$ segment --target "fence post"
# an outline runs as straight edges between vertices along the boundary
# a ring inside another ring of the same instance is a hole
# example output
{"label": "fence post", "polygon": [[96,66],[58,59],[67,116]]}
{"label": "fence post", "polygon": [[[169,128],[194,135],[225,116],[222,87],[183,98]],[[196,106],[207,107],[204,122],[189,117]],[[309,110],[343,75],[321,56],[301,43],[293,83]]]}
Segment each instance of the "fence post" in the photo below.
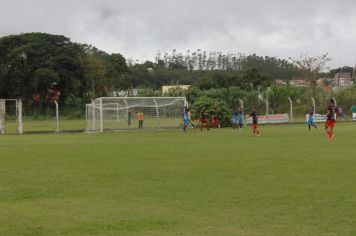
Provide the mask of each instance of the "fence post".
{"label": "fence post", "polygon": [[313,112],[315,116],[316,110],[316,103],[314,97],[311,97],[313,108]]}
{"label": "fence post", "polygon": [[337,102],[335,98],[333,96],[332,99],[334,102],[334,104],[337,108]]}
{"label": "fence post", "polygon": [[244,104],[242,99],[239,99],[239,101],[241,109],[244,109]]}
{"label": "fence post", "polygon": [[266,107],[266,116],[270,115],[269,114],[269,103],[267,99],[263,100],[265,101]]}
{"label": "fence post", "polygon": [[293,120],[293,103],[291,98],[289,96],[288,99],[290,103],[290,116],[292,122]]}

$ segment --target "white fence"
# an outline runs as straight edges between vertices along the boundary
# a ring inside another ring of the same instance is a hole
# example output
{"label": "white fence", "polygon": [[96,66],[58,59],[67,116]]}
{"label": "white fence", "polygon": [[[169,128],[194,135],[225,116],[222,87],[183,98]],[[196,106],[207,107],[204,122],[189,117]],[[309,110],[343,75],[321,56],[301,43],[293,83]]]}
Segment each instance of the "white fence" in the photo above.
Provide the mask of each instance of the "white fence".
{"label": "white fence", "polygon": [[[284,123],[288,123],[289,121],[289,115],[287,114],[272,114],[274,115],[259,116],[258,119],[258,123],[261,124],[273,124]],[[246,119],[246,124],[252,124],[252,118],[250,117]]]}

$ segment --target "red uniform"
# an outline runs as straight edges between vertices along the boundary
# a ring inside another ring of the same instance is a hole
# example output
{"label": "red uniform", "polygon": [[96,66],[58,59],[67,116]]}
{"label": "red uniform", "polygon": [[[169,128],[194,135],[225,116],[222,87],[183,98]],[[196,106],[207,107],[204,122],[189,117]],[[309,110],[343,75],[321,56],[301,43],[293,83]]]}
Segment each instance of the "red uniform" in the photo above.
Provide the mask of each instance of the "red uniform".
{"label": "red uniform", "polygon": [[329,127],[334,128],[336,120],[337,107],[333,105],[332,105],[328,107],[327,119],[325,123],[325,127]]}
{"label": "red uniform", "polygon": [[332,140],[334,137],[333,129],[335,125],[336,119],[336,115],[338,110],[336,106],[332,104],[328,107],[327,119],[325,123],[325,129],[327,133],[329,140]]}
{"label": "red uniform", "polygon": [[335,120],[326,120],[325,125],[325,127],[329,128],[328,127],[334,128],[335,124]]}
{"label": "red uniform", "polygon": [[201,116],[199,120],[201,124],[207,124],[208,122],[206,115],[206,113],[205,112],[201,112]]}
{"label": "red uniform", "polygon": [[200,120],[200,123],[205,124],[209,123],[208,122],[206,118],[204,117],[205,118],[200,118],[199,122]]}
{"label": "red uniform", "polygon": [[217,118],[215,115],[212,117],[212,123],[213,127],[218,127],[218,123]]}
{"label": "red uniform", "polygon": [[252,125],[253,134],[257,136],[260,136],[260,133],[258,129],[258,117],[259,113],[258,115],[257,111],[253,110],[250,115],[250,117],[252,117],[253,124]]}
{"label": "red uniform", "polygon": [[202,130],[203,126],[207,128],[208,131],[209,129],[208,120],[205,112],[203,110],[201,113],[201,116],[199,120],[200,124],[200,130]]}

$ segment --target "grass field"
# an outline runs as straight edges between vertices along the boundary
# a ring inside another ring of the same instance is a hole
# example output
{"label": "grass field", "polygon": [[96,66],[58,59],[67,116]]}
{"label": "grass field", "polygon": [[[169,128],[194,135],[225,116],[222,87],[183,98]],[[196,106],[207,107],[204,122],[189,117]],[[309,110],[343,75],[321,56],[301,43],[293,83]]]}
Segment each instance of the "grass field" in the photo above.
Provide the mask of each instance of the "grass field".
{"label": "grass field", "polygon": [[[29,119],[25,118],[23,121],[23,130],[25,133],[48,132],[54,132],[56,129],[56,123],[55,119],[49,119],[41,120]],[[59,123],[59,127],[61,131],[84,131],[86,127],[86,123],[85,119],[70,120],[62,119]],[[15,120],[11,120],[6,122],[6,132],[9,134],[15,134],[17,131],[17,124]]]}
{"label": "grass field", "polygon": [[356,235],[356,124],[337,124],[334,141],[329,142],[322,129],[308,132],[306,125],[262,126],[262,137],[252,137],[251,130],[247,128],[237,132],[230,129],[223,129],[200,132],[196,130],[185,133],[181,131],[137,131],[97,134],[48,134],[0,136],[0,235]]}

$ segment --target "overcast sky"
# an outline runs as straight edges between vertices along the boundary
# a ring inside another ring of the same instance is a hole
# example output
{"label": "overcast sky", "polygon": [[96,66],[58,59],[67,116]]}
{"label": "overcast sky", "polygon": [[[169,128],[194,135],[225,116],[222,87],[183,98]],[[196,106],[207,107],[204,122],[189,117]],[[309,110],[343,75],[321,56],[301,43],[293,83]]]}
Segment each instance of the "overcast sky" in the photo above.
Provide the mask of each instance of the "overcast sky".
{"label": "overcast sky", "polygon": [[284,58],[292,57],[297,58],[304,53],[314,57],[327,51],[333,60],[329,65],[333,67],[345,65],[354,66],[356,62],[356,1],[352,0],[222,0],[67,0],[0,0],[0,36],[29,32],[44,32],[64,35],[77,42],[91,44],[107,52],[119,52],[128,58],[153,60],[157,51],[168,52],[175,48],[180,51],[200,49],[210,51],[253,53]]}

